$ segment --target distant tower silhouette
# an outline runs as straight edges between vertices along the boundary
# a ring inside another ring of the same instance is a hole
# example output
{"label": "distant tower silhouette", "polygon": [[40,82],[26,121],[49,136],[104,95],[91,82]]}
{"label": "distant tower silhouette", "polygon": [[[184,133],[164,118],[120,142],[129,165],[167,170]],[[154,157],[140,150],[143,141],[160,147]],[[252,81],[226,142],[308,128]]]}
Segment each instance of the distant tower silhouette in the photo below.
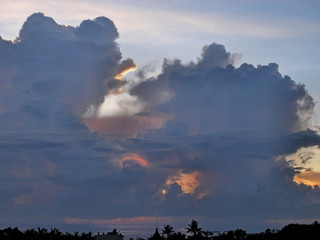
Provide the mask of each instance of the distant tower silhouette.
{"label": "distant tower silhouette", "polygon": [[152,237],[149,238],[149,240],[163,240],[163,239],[160,235],[158,231],[158,228],[156,228],[156,230]]}
{"label": "distant tower silhouette", "polygon": [[156,217],[156,229],[158,229],[158,214]]}
{"label": "distant tower silhouette", "polygon": [[164,238],[159,234],[158,227],[158,214],[156,214],[156,230],[154,234],[149,238],[147,239],[152,240],[163,240]]}

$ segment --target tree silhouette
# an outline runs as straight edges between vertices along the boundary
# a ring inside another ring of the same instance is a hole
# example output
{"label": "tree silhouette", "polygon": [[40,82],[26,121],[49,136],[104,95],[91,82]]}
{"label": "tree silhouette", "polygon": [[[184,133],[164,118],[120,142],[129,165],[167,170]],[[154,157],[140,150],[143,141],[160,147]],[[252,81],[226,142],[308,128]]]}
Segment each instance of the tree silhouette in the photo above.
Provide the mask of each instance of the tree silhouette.
{"label": "tree silhouette", "polygon": [[50,238],[55,239],[59,239],[62,234],[62,232],[61,232],[56,228],[52,228],[54,229],[51,229],[49,233],[50,237]]}
{"label": "tree silhouette", "polygon": [[226,235],[227,239],[234,239],[234,231],[230,230],[231,231],[228,231]]}
{"label": "tree silhouette", "polygon": [[246,232],[244,230],[240,229],[236,229],[234,232],[234,235],[237,240],[242,240],[246,238]]}
{"label": "tree silhouette", "polygon": [[34,239],[37,233],[36,233],[35,229],[31,228],[33,229],[26,230],[24,233],[25,240],[26,239]]}
{"label": "tree silhouette", "polygon": [[176,232],[178,233],[172,233],[168,238],[168,240],[184,240],[186,239],[186,235],[180,232]]}
{"label": "tree silhouette", "polygon": [[213,232],[208,230],[206,231],[202,231],[203,236],[208,239],[212,236],[213,236]]}
{"label": "tree silhouette", "polygon": [[16,227],[12,229],[11,227],[6,229],[5,229],[1,231],[0,237],[1,237],[0,239],[21,239],[23,237],[23,233]]}
{"label": "tree silhouette", "polygon": [[23,232],[21,231],[17,228],[11,229],[13,228],[5,228],[7,229],[0,230],[0,240],[94,240],[94,237],[93,237],[91,232],[87,233],[83,233],[80,235],[77,231],[73,234],[68,233],[68,232],[64,234],[57,229],[55,228],[50,230],[50,233],[47,229],[43,228],[37,228],[37,231],[33,228],[28,230],[26,230]]}
{"label": "tree silhouette", "polygon": [[112,231],[113,232],[108,232],[107,235],[117,235],[121,237],[122,240],[124,237],[120,232],[121,231],[117,231],[115,227]]}
{"label": "tree silhouette", "polygon": [[192,233],[193,235],[193,237],[201,236],[202,234],[202,228],[199,227],[199,222],[198,222],[194,220],[192,220],[191,224],[188,224],[189,227],[186,228],[187,232],[188,233]]}
{"label": "tree silhouette", "polygon": [[164,225],[164,228],[162,230],[162,234],[165,234],[167,238],[173,233],[174,233],[173,227],[170,225]]}

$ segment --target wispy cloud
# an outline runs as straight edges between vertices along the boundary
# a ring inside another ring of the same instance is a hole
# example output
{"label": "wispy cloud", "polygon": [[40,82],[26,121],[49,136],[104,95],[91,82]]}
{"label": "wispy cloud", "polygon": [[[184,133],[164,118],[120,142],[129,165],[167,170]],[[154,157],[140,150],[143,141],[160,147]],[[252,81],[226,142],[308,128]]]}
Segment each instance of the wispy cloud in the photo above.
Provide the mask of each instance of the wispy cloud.
{"label": "wispy cloud", "polygon": [[[52,16],[59,22],[66,24],[79,24],[80,19],[93,18],[99,16],[107,16],[114,20],[121,31],[124,42],[137,42],[146,41],[150,43],[159,41],[170,42],[174,41],[182,35],[186,33],[231,36],[241,36],[279,39],[298,36],[308,33],[313,33],[318,29],[317,24],[313,24],[309,22],[299,23],[284,21],[280,23],[262,16],[258,21],[254,15],[251,19],[249,16],[244,17],[240,14],[236,14],[232,15],[219,13],[212,8],[210,12],[198,12],[184,8],[170,10],[162,5],[157,5],[150,3],[136,5],[129,1],[111,2],[82,0],[84,1],[69,1],[65,2],[49,1],[44,2],[36,0],[26,2],[4,1],[1,13],[2,21],[7,24],[16,26],[9,31],[18,30],[17,22],[22,22],[31,12],[40,11]],[[69,14],[69,9],[72,9],[73,14]],[[11,31],[10,35],[15,34]]]}

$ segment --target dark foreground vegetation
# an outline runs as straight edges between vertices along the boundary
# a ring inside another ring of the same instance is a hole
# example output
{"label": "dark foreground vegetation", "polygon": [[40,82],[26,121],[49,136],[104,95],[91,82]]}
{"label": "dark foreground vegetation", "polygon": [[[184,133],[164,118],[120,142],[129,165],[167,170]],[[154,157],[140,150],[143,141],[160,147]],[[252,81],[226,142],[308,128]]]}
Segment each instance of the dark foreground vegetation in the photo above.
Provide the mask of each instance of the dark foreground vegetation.
{"label": "dark foreground vegetation", "polygon": [[[204,231],[199,226],[199,222],[192,220],[186,229],[187,234],[179,232],[175,232],[172,226],[168,225],[164,225],[160,235],[157,228],[155,233],[146,240],[232,240],[244,240],[242,239],[252,240],[320,240],[320,224],[316,221],[311,224],[290,224],[279,230],[274,230],[266,229],[265,232],[250,234],[241,229],[227,231],[222,233],[218,231]],[[120,232],[115,229],[112,231],[102,235],[98,233],[97,235],[90,233],[63,233],[56,228],[49,230],[42,228],[33,229],[22,231],[17,228],[7,228],[0,231],[0,240],[97,240],[108,240],[123,239],[124,237]],[[137,240],[145,240],[142,238],[138,237]]]}
{"label": "dark foreground vegetation", "polygon": [[56,228],[52,229],[49,232],[47,229],[43,228],[33,229],[23,231],[19,230],[16,226],[16,228],[8,228],[1,230],[0,231],[0,240],[88,240],[95,239],[92,233],[91,232],[87,233],[83,233],[79,234],[80,233],[76,232],[72,234],[67,232],[68,233],[63,233],[57,229]]}

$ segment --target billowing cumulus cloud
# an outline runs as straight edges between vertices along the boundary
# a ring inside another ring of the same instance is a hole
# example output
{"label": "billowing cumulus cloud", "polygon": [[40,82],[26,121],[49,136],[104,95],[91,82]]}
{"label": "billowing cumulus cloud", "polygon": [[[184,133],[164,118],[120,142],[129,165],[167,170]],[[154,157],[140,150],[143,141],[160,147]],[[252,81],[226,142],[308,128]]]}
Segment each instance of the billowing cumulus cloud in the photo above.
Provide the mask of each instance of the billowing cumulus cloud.
{"label": "billowing cumulus cloud", "polygon": [[[99,17],[92,21],[88,20],[84,21],[77,27],[66,26],[57,24],[53,19],[38,12],[30,16],[23,25],[18,38],[13,42],[1,40],[1,62],[3,67],[2,72],[3,76],[1,85],[5,96],[1,101],[2,111],[6,120],[11,117],[12,128],[16,128],[20,125],[29,125],[28,128],[37,128],[46,121],[46,127],[54,127],[58,124],[62,125],[67,122],[71,124],[77,124],[73,116],[77,117],[84,113],[90,105],[97,105],[104,101],[104,96],[117,81],[113,78],[122,68],[120,51],[115,40],[118,36],[117,30],[112,21],[104,17]],[[22,124],[20,114],[24,115]],[[5,127],[8,128],[8,120]]]}
{"label": "billowing cumulus cloud", "polygon": [[[213,44],[204,47],[201,58],[197,61],[184,65],[178,60],[164,62],[162,74],[155,79],[148,80],[135,87],[132,92],[144,101],[152,103],[160,110],[174,113],[173,120],[188,126],[190,131],[202,133],[217,132],[253,131],[260,134],[273,134],[286,133],[304,128],[306,121],[312,112],[314,104],[312,97],[308,94],[304,85],[295,83],[289,76],[282,77],[278,70],[277,64],[272,63],[267,66],[261,66],[255,67],[248,64],[242,64],[238,69],[231,65],[235,59],[225,49],[223,45]],[[151,100],[157,100],[156,104]]]}
{"label": "billowing cumulus cloud", "polygon": [[[195,62],[183,64],[178,60],[164,60],[163,71],[158,77],[149,79],[132,88],[131,93],[147,104],[145,111],[151,113],[163,113],[172,114],[172,117],[163,128],[150,136],[152,140],[156,139],[180,145],[173,150],[162,153],[166,155],[156,159],[167,160],[170,167],[189,174],[195,168],[202,176],[202,181],[193,194],[199,198],[201,203],[197,212],[217,214],[235,219],[245,215],[255,217],[265,214],[265,218],[289,218],[294,216],[285,216],[284,212],[288,212],[298,208],[307,208],[308,204],[303,201],[305,194],[313,195],[312,205],[319,211],[318,200],[319,188],[313,190],[301,185],[297,194],[295,178],[305,176],[305,184],[308,178],[316,179],[317,172],[304,173],[301,167],[296,167],[285,160],[285,156],[294,153],[303,147],[318,146],[320,139],[316,132],[306,129],[315,104],[304,85],[295,83],[289,76],[283,76],[279,73],[277,64],[271,63],[266,66],[254,66],[244,63],[238,69],[233,66],[235,55],[228,53],[222,45],[212,44],[204,47],[200,58]],[[297,215],[306,216],[305,210],[301,210]],[[280,213],[278,208],[287,209]],[[256,204],[253,208],[249,202]],[[169,189],[166,194],[170,195]],[[228,199],[227,203],[222,200]]]}
{"label": "billowing cumulus cloud", "polygon": [[118,74],[137,68],[133,59],[123,59],[117,42],[118,32],[112,21],[104,17],[84,21],[77,27],[59,25],[51,18],[37,13],[30,16],[23,25],[18,38],[13,42],[0,39],[0,162],[0,215],[7,216],[22,223],[54,221],[67,224],[77,224],[111,222],[115,219],[129,219],[136,217],[151,219],[157,214],[163,217],[181,219],[192,219],[200,217],[209,221],[220,221],[227,226],[241,220],[243,226],[275,219],[290,219],[317,218],[320,212],[319,170],[314,168],[309,157],[297,164],[288,157],[302,149],[312,149],[320,145],[320,137],[317,132],[308,128],[308,120],[312,113],[314,102],[304,86],[279,73],[277,64],[271,63],[265,66],[255,66],[245,63],[236,68],[234,64],[240,55],[228,53],[223,45],[211,44],[204,47],[198,59],[185,64],[178,60],[164,59],[162,72],[157,76],[145,79],[142,70],[138,74],[139,82]]}

